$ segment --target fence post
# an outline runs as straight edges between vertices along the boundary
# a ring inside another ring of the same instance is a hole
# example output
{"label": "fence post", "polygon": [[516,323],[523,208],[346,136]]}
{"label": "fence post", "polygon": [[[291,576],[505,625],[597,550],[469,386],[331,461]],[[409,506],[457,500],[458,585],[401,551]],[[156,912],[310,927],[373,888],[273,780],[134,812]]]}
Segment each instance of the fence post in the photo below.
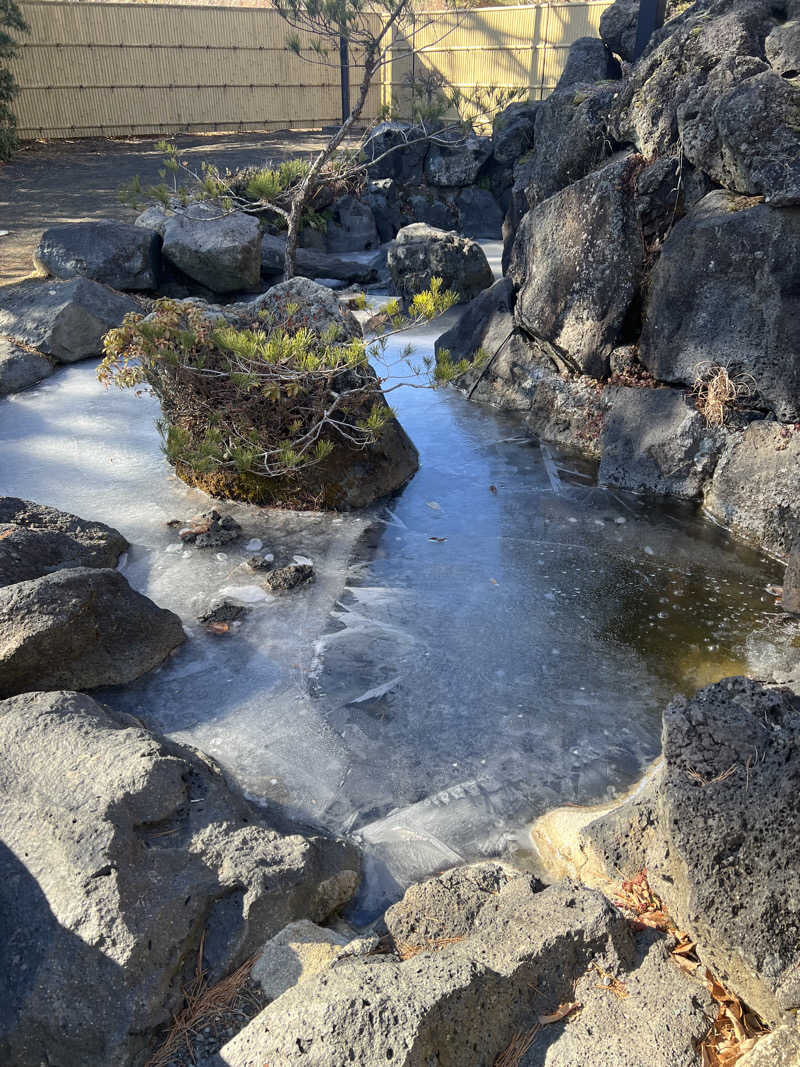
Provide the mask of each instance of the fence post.
{"label": "fence post", "polygon": [[637,28],[637,34],[633,57],[634,62],[642,55],[653,32],[664,24],[666,0],[640,0]]}
{"label": "fence post", "polygon": [[346,37],[341,34],[339,43],[340,59],[341,108],[342,114],[342,121],[344,124],[350,113],[350,96],[349,73],[348,44]]}

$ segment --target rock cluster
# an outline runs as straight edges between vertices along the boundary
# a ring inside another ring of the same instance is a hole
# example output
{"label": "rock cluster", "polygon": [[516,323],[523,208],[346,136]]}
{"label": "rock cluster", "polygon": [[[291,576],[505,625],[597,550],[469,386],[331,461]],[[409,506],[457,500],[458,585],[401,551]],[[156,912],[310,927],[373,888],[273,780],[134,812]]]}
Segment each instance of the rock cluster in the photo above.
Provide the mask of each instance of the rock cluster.
{"label": "rock cluster", "polygon": [[101,523],[87,522],[71,515],[15,498],[0,498],[0,698],[31,690],[86,689],[129,682],[155,667],[185,639],[179,618],[132,589],[115,567],[127,543],[119,533]]}
{"label": "rock cluster", "polygon": [[[739,536],[785,556],[800,529],[798,466],[800,307],[800,96],[796,20],[764,0],[704,0],[675,7],[640,59],[630,66],[636,26],[637,5],[619,0],[602,15],[601,40],[573,44],[561,81],[548,99],[532,105],[513,105],[495,123],[494,165],[502,168],[512,186],[506,209],[504,261],[511,287],[495,310],[485,293],[466,310],[462,326],[437,343],[455,360],[487,357],[460,384],[472,398],[521,410],[534,433],[602,459],[600,479],[610,485],[696,500]],[[611,58],[613,52],[627,62],[624,78]]]}

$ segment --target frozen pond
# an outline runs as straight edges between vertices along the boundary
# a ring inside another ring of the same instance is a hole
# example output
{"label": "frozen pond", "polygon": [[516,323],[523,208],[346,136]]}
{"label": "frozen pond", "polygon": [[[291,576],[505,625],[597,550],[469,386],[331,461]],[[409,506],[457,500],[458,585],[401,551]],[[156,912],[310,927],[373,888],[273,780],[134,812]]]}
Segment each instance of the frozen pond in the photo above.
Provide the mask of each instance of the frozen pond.
{"label": "frozen pond", "polygon": [[[421,471],[397,498],[366,513],[322,516],[225,506],[243,523],[245,537],[222,552],[181,549],[166,522],[207,508],[209,499],[175,479],[160,452],[153,399],[101,389],[91,362],[66,368],[34,390],[0,402],[0,490],[107,522],[121,530],[133,545],[123,569],[134,586],[181,615],[191,639],[160,670],[124,689],[102,691],[100,698],[213,755],[257,798],[283,805],[309,823],[356,834],[368,851],[368,873],[355,918],[370,918],[409,881],[460,860],[524,849],[530,820],[554,804],[600,800],[629,785],[659,749],[660,710],[674,694],[731,673],[760,670],[746,638],[775,609],[764,585],[779,578],[781,569],[739,545],[687,508],[661,506],[597,487],[589,470],[528,439],[516,418],[472,405],[452,391],[397,390],[390,399],[420,452]],[[297,554],[315,562],[316,582],[283,598],[268,598],[244,563],[248,538],[260,538],[281,565]],[[212,637],[197,622],[197,615],[231,590],[254,606],[235,634]],[[430,349],[439,325],[414,337],[418,354]]]}

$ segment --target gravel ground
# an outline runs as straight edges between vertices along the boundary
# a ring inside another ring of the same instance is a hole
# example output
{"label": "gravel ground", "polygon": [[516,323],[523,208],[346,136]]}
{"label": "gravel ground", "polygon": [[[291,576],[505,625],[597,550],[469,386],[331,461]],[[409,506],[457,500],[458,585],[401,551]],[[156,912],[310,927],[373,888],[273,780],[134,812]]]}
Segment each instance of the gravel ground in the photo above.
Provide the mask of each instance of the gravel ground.
{"label": "gravel ground", "polygon": [[[32,254],[44,229],[55,223],[105,218],[131,222],[136,213],[118,201],[118,189],[138,174],[144,184],[158,183],[162,157],[156,146],[158,137],[127,139],[90,139],[70,141],[27,142],[10,163],[0,166],[0,230],[9,232],[0,238],[0,285],[9,284],[33,272]],[[203,161],[213,162],[220,170],[312,152],[326,143],[322,133],[311,131],[286,131],[271,133],[188,135],[173,138],[179,149],[199,170]]]}

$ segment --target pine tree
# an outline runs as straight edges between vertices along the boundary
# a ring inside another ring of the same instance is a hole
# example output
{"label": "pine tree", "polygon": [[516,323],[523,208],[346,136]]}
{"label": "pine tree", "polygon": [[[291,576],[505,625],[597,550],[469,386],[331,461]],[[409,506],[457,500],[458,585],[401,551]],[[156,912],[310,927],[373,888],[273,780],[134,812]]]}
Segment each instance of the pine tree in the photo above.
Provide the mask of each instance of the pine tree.
{"label": "pine tree", "polygon": [[6,62],[17,54],[16,38],[21,34],[29,31],[15,0],[0,0],[0,161],[7,161],[18,144],[15,131],[16,120],[10,106],[17,91],[17,86]]}

